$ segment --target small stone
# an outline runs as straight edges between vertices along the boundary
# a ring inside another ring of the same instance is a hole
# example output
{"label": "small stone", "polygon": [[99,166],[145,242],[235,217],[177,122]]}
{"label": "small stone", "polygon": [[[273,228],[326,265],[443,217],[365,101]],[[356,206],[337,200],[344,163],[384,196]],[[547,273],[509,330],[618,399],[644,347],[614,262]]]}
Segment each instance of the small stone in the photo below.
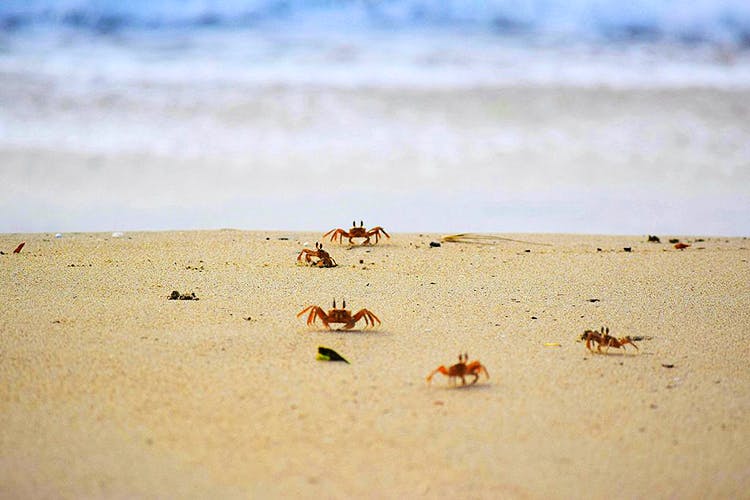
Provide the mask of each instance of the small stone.
{"label": "small stone", "polygon": [[632,250],[632,248],[630,247],[625,247],[622,249],[626,252],[631,252]]}
{"label": "small stone", "polygon": [[430,242],[429,246],[434,248],[437,247],[441,247],[441,243],[433,241],[431,242]]}

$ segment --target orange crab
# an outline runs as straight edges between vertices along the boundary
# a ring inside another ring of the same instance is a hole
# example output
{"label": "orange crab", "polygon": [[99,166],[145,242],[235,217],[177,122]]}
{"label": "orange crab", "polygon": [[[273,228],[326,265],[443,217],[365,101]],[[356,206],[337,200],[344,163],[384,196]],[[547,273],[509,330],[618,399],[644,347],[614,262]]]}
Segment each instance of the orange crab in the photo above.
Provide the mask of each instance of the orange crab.
{"label": "orange crab", "polygon": [[585,330],[584,333],[579,336],[578,340],[586,342],[585,346],[589,351],[593,352],[592,346],[593,342],[598,342],[596,343],[601,344],[603,338],[603,334],[595,330]]}
{"label": "orange crab", "polygon": [[332,235],[329,241],[334,241],[338,236],[339,240],[339,243],[342,243],[344,237],[348,238],[350,246],[354,244],[352,240],[354,238],[365,238],[361,245],[369,245],[371,237],[375,236],[375,243],[378,242],[381,233],[388,238],[391,238],[382,227],[378,226],[368,230],[363,225],[363,221],[360,221],[360,226],[357,226],[354,220],[352,226],[348,232],[340,228],[334,229],[324,234],[323,238]]}
{"label": "orange crab", "polygon": [[314,305],[308,306],[297,314],[297,318],[308,312],[307,323],[308,326],[312,324],[319,318],[325,327],[331,330],[330,323],[342,323],[345,325],[340,329],[347,330],[351,330],[359,320],[364,318],[365,322],[365,329],[367,326],[374,327],[376,322],[380,325],[381,321],[372,312],[366,309],[362,309],[352,316],[351,310],[346,310],[346,303],[344,299],[342,309],[336,309],[336,302],[334,298],[333,303],[333,308],[326,313],[321,307]]}
{"label": "orange crab", "polygon": [[435,374],[440,373],[449,377],[449,381],[455,385],[456,378],[461,378],[462,385],[466,385],[465,376],[469,375],[474,376],[474,380],[469,385],[475,384],[479,379],[479,375],[483,372],[489,380],[490,377],[485,367],[477,360],[471,362],[467,364],[469,354],[465,353],[458,356],[459,362],[447,368],[441,365],[428,375],[426,379],[429,384]]}
{"label": "orange crab", "polygon": [[[333,259],[323,248],[322,244],[316,243],[316,250],[311,250],[304,247],[297,257],[297,261],[301,261],[303,254],[305,257],[305,261],[309,264],[319,267],[333,267],[337,266],[336,262]],[[316,257],[320,260],[313,262],[311,257]]]}
{"label": "orange crab", "polygon": [[609,328],[603,326],[600,331],[586,330],[579,338],[579,340],[586,340],[586,348],[593,352],[594,352],[591,346],[593,342],[597,342],[597,351],[601,353],[601,347],[605,346],[605,353],[608,352],[609,347],[620,348],[625,349],[625,345],[632,345],[636,350],[640,350],[634,342],[634,339],[628,336],[617,338],[613,336],[609,335]]}

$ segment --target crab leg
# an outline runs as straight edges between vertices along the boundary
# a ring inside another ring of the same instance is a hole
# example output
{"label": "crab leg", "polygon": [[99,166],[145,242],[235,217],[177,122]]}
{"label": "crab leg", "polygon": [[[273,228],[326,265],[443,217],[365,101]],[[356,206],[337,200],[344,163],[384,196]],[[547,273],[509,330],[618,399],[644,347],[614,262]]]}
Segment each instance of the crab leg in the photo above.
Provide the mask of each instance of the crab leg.
{"label": "crab leg", "polygon": [[334,242],[337,236],[339,237],[339,243],[342,243],[343,239],[344,236],[348,236],[348,233],[342,229],[340,228],[339,228],[331,230],[323,235],[323,238],[327,237],[330,234],[332,234],[330,241]]}
{"label": "crab leg", "polygon": [[591,336],[589,336],[586,341],[586,346],[589,351],[593,353],[592,342],[597,339],[596,338]]}
{"label": "crab leg", "polygon": [[311,260],[310,255],[314,255],[317,253],[307,249],[303,249],[300,253],[297,258],[299,262],[304,254],[305,255],[305,259],[308,264]]}
{"label": "crab leg", "polygon": [[[319,317],[326,328],[330,329],[329,323],[328,321],[328,317],[324,311],[319,307],[316,309],[317,317]],[[314,323],[314,318],[313,321]]]}
{"label": "crab leg", "polygon": [[309,313],[306,324],[309,326],[315,322],[315,319],[319,309],[318,307],[313,307]]}
{"label": "crab leg", "polygon": [[314,305],[312,305],[305,308],[296,315],[298,318],[311,309],[318,307]]}
{"label": "crab leg", "polygon": [[426,378],[427,382],[430,383],[435,374],[440,373],[441,373],[446,376],[448,376],[452,379],[446,367],[441,365],[429,374]]}
{"label": "crab leg", "polygon": [[375,315],[370,311],[366,309],[361,310],[364,312],[366,318],[370,318],[369,319],[373,326],[375,326],[375,325],[376,320],[379,325],[381,322],[377,316]]}
{"label": "crab leg", "polygon": [[314,323],[316,316],[317,313],[320,308],[317,306],[311,306],[309,309],[310,311],[307,318],[306,323],[309,327],[312,323]]}
{"label": "crab leg", "polygon": [[310,311],[307,322],[308,325],[315,323],[316,318],[320,318],[323,324],[328,328],[330,328],[327,321],[328,317],[320,307],[316,306]]}
{"label": "crab leg", "polygon": [[306,323],[308,326],[314,323],[316,318],[319,317],[325,326],[330,329],[328,322],[328,318],[324,311],[318,306],[312,305],[307,307],[298,313],[297,318],[309,311]]}
{"label": "crab leg", "polygon": [[626,337],[620,341],[623,348],[624,350],[625,348],[625,344],[629,344],[636,348],[636,350],[640,350],[639,349],[635,343],[634,343],[630,337]]}
{"label": "crab leg", "polygon": [[[352,329],[359,320],[362,319],[363,315],[363,311],[361,310],[352,316],[350,321],[342,327],[342,329],[348,330]],[[365,317],[366,327],[367,325],[367,320]]]}
{"label": "crab leg", "polygon": [[388,234],[382,227],[378,226],[374,228],[373,228],[369,231],[368,232],[369,235],[374,235],[376,244],[379,240],[379,236],[382,231],[382,234],[389,238],[391,237]]}

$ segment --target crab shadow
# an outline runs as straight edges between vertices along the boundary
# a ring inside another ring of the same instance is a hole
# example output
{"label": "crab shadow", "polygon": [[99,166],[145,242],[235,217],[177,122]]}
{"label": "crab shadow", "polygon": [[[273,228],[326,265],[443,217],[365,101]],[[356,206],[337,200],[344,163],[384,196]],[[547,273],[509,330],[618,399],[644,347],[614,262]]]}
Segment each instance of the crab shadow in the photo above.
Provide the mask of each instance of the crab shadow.
{"label": "crab shadow", "polygon": [[474,384],[467,383],[466,385],[457,384],[457,385],[448,384],[439,386],[433,385],[428,385],[428,387],[433,387],[434,389],[441,390],[456,391],[454,390],[463,391],[483,391],[491,389],[492,385],[489,381],[481,381]]}
{"label": "crab shadow", "polygon": [[375,244],[364,245],[362,244],[352,244],[352,245],[345,243],[340,245],[341,249],[347,251],[364,251],[376,248],[385,246],[386,247],[391,245],[382,241],[379,242]]}
{"label": "crab shadow", "polygon": [[595,358],[607,358],[611,357],[620,358],[631,357],[635,357],[649,353],[631,352],[627,352],[619,351],[621,352],[613,351],[608,352],[602,352],[596,353],[598,352],[591,353],[591,356]]}
{"label": "crab shadow", "polygon": [[387,337],[391,335],[389,332],[381,330],[367,330],[361,329],[357,330],[353,329],[352,330],[332,329],[330,330],[309,330],[304,333],[308,334],[335,335],[342,337],[352,336],[370,338]]}

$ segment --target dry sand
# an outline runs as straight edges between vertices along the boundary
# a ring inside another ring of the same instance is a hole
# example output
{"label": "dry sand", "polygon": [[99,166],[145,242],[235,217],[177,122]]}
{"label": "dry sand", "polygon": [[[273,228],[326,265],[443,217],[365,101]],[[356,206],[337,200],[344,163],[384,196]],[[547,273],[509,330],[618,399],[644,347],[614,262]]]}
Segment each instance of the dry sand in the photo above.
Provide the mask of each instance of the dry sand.
{"label": "dry sand", "polygon": [[[645,236],[505,235],[512,238],[549,245],[500,241],[493,245],[449,243],[429,248],[439,235],[396,235],[372,248],[326,245],[340,266],[329,270],[297,266],[294,259],[305,241],[311,247],[321,233],[268,233],[225,230],[205,232],[128,233],[120,239],[106,234],[0,235],[0,375],[0,497],[388,497],[404,496],[492,498],[747,497],[750,486],[750,239],[707,238],[680,252],[668,244],[645,243]],[[353,309],[368,308],[380,317],[383,325],[373,331],[344,333],[310,329],[295,314],[310,303],[328,307],[335,296]],[[439,364],[451,364],[463,350],[486,365],[492,378],[467,388],[451,388],[440,374],[429,387],[424,377]],[[616,335],[643,335],[639,353],[590,354],[576,338],[584,329],[608,325]],[[352,364],[315,361],[319,344],[339,350]],[[200,301],[167,301],[170,291],[195,292]],[[9,254],[22,239],[28,243],[19,255]]]}

